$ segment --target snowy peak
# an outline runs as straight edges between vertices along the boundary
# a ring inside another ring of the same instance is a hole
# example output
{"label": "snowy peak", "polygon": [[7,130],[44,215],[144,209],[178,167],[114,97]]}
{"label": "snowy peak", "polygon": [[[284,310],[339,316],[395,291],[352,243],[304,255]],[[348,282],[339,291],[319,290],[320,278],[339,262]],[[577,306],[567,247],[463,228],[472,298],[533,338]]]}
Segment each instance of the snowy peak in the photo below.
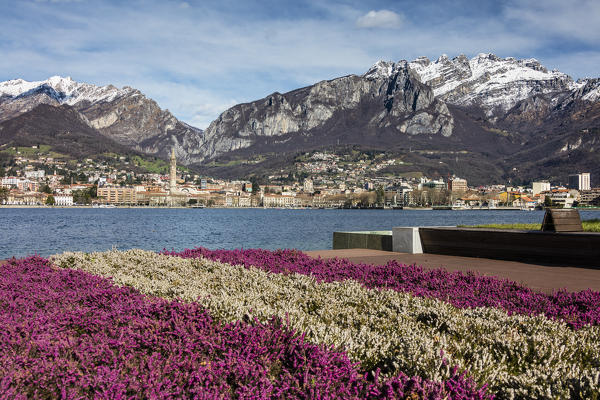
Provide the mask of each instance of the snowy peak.
{"label": "snowy peak", "polygon": [[71,77],[53,76],[44,81],[34,81],[30,82],[22,79],[11,80],[0,83],[0,97],[19,98],[44,93],[56,100],[61,104],[66,104],[73,105],[85,101],[91,104],[104,101],[109,102],[119,97],[126,96],[136,91],[130,88],[118,89],[112,85],[102,86],[98,86],[91,84],[75,82]]}
{"label": "snowy peak", "polygon": [[430,85],[434,89],[434,94],[453,104],[462,105],[479,105],[488,111],[499,108],[505,111],[521,100],[534,95],[560,91],[568,91],[574,88],[572,79],[567,75],[558,71],[549,71],[533,58],[519,60],[511,57],[502,58],[490,53],[481,53],[469,60],[463,54],[450,60],[445,56],[440,57],[435,63],[424,63],[421,57],[408,64],[418,74],[423,82]]}
{"label": "snowy peak", "polygon": [[364,78],[371,79],[388,79],[395,75],[398,71],[407,67],[407,62],[403,60],[397,63],[386,61],[380,60],[371,67],[363,76]]}
{"label": "snowy peak", "polygon": [[362,77],[374,79],[390,79],[402,68],[409,68],[416,73],[420,81],[432,88],[434,96],[450,104],[461,106],[479,106],[489,115],[506,112],[523,100],[540,95],[554,97],[563,94],[586,101],[599,101],[600,95],[598,79],[588,79],[576,82],[568,75],[556,70],[550,71],[534,58],[518,59],[512,57],[502,58],[490,53],[481,53],[470,59],[462,54],[453,58],[443,54],[434,61],[426,57],[420,57],[410,62],[403,60],[396,63],[385,61],[378,61]]}

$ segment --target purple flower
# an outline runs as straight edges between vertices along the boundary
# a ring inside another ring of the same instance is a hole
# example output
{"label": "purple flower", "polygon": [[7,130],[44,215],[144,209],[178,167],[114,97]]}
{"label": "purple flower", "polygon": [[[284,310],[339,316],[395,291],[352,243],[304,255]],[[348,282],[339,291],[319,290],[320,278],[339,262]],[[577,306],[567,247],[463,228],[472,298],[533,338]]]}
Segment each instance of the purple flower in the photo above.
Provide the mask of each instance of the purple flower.
{"label": "purple flower", "polygon": [[182,303],[143,295],[131,288],[118,288],[109,280],[80,271],[54,268],[48,260],[36,256],[21,260],[12,260],[0,268],[0,391],[5,398],[110,398],[115,399],[148,398],[166,399],[185,398],[219,399],[230,398],[335,398],[354,399],[363,398],[488,399],[492,397],[465,375],[454,370],[451,378],[443,382],[435,382],[399,374],[393,378],[380,379],[377,370],[370,374],[351,362],[345,353],[305,342],[303,336],[291,330],[277,318],[264,325],[255,321],[222,324],[213,320],[208,311],[196,303]]}

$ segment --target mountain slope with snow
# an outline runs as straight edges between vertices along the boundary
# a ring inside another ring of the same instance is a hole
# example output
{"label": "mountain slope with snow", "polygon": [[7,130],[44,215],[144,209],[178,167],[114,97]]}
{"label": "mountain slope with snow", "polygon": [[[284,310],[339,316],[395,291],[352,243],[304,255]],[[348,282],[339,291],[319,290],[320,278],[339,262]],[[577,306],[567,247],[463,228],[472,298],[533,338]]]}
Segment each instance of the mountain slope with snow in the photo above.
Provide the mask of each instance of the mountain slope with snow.
{"label": "mountain slope with snow", "polygon": [[75,82],[71,77],[54,76],[44,81],[34,81],[30,82],[22,79],[12,80],[0,83],[0,97],[8,97],[13,98],[26,97],[46,90],[50,96],[60,104],[74,105],[83,102],[87,102],[93,104],[101,101],[108,102],[114,101],[118,97],[123,97],[131,94],[136,91],[129,87],[119,89],[112,85],[102,86],[98,86],[91,84]]}
{"label": "mountain slope with snow", "polygon": [[508,111],[520,101],[536,95],[576,90],[577,85],[571,77],[559,71],[549,71],[534,59],[499,58],[493,54],[486,54],[482,53],[470,59],[462,55],[450,59],[444,54],[433,63],[424,56],[409,63],[411,67],[419,75],[422,82],[431,86],[436,96],[452,104],[462,106],[480,106],[489,114]]}
{"label": "mountain slope with snow", "polygon": [[[244,159],[253,154],[280,154],[349,145],[392,151],[414,159],[412,168],[442,175],[459,171],[467,177],[482,178],[481,172],[490,171],[488,177],[500,181],[515,179],[563,177],[581,167],[600,174],[600,157],[596,155],[600,142],[598,135],[600,126],[599,79],[575,80],[560,71],[550,71],[534,59],[501,58],[494,55],[482,53],[470,59],[463,55],[450,59],[444,55],[433,62],[423,56],[413,61],[379,61],[361,76],[352,75],[321,82],[283,94],[276,93],[264,99],[235,106],[226,111],[206,129],[205,160],[238,158]],[[469,154],[468,164],[462,165],[452,153]],[[415,149],[429,156],[415,158]],[[394,104],[406,105],[396,110]]]}
{"label": "mountain slope with snow", "polygon": [[11,119],[35,109],[40,104],[55,106],[68,105],[81,114],[89,126],[113,140],[147,154],[167,157],[173,147],[180,162],[189,163],[195,161],[192,156],[199,146],[202,136],[202,131],[177,120],[168,110],[162,110],[154,100],[148,98],[139,91],[130,87],[118,88],[112,85],[100,86],[75,81],[69,77],[54,76],[46,80],[29,82],[21,79],[0,82],[0,122]]}

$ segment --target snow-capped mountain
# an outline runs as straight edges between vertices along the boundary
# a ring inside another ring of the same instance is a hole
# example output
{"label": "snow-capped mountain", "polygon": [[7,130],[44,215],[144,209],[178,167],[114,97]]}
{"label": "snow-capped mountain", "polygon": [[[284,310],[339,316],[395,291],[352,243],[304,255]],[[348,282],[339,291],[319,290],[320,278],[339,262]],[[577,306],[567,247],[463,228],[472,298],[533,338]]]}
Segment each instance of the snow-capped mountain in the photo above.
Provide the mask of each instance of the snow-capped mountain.
{"label": "snow-capped mountain", "polygon": [[463,55],[450,59],[444,54],[433,63],[425,57],[421,57],[409,63],[410,67],[419,75],[422,82],[431,86],[436,96],[454,105],[467,106],[475,105],[481,107],[489,114],[495,112],[504,112],[515,106],[520,101],[536,95],[560,92],[567,92],[576,89],[577,85],[571,77],[559,71],[549,71],[535,59],[500,58],[492,54],[481,53],[470,60]]}
{"label": "snow-capped mountain", "polygon": [[[600,146],[600,83],[598,79],[575,80],[560,71],[550,71],[534,59],[501,58],[491,54],[480,54],[470,59],[463,55],[451,59],[444,55],[433,62],[424,57],[411,61],[379,61],[361,76],[352,75],[321,82],[283,94],[277,93],[260,100],[232,107],[211,123],[205,134],[207,159],[223,157],[247,157],[252,154],[295,152],[347,144],[398,152],[415,168],[431,174],[459,173],[471,178],[487,176],[558,177],[580,168],[600,173],[600,164],[595,152]],[[456,154],[468,154],[469,162],[459,163]],[[424,152],[431,157],[415,155],[414,149]]]}
{"label": "snow-capped mountain", "polygon": [[110,102],[116,98],[128,95],[136,90],[129,87],[118,89],[112,85],[102,86],[98,86],[91,84],[75,82],[71,77],[54,76],[44,81],[34,81],[30,82],[22,79],[11,80],[0,83],[0,97],[6,96],[11,98],[24,97],[46,90],[51,97],[62,104],[74,105],[81,102],[88,102],[90,105],[101,101]]}
{"label": "snow-capped mountain", "polygon": [[162,110],[154,100],[148,98],[139,91],[130,87],[118,88],[112,85],[102,86],[78,82],[69,77],[54,76],[46,80],[29,82],[21,79],[12,80],[0,83],[0,122],[11,119],[34,110],[40,103],[58,107],[71,107],[82,115],[89,126],[119,143],[151,155],[168,156],[171,148],[175,148],[176,154],[181,163],[196,161],[191,158],[199,146],[202,135],[202,131],[179,121],[167,110]]}

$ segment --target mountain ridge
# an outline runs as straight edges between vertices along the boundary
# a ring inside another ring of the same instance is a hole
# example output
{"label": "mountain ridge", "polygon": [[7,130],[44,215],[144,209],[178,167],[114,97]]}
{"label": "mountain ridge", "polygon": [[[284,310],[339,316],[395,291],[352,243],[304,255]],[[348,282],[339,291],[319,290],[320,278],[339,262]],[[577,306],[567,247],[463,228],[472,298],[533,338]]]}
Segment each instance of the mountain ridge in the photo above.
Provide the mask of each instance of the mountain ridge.
{"label": "mountain ridge", "polygon": [[[245,158],[268,154],[279,154],[282,161],[302,151],[349,146],[356,146],[405,154],[408,148],[441,153],[448,150],[469,154],[468,169],[458,166],[441,156],[440,161],[415,159],[416,166],[444,175],[460,170],[482,179],[476,168],[488,169],[495,162],[491,179],[497,181],[514,178],[515,170],[527,178],[560,176],[591,165],[592,173],[600,173],[593,150],[599,146],[596,132],[600,127],[600,78],[574,79],[560,71],[547,69],[535,59],[500,58],[490,53],[481,53],[470,59],[463,55],[449,58],[444,54],[434,61],[422,56],[412,61],[378,61],[362,75],[348,75],[323,81],[284,93],[275,92],[261,99],[236,105],[224,111],[203,131],[180,121],[138,90],[129,87],[99,86],[75,82],[70,78],[52,77],[45,81],[29,82],[19,79],[0,83],[0,121],[9,120],[42,104],[54,106],[68,105],[81,114],[91,128],[120,144],[150,155],[166,158],[173,147],[180,163],[202,167],[215,160]],[[232,172],[212,169],[218,176]]]}
{"label": "mountain ridge", "polygon": [[[472,168],[489,168],[489,161],[495,159],[503,172],[494,171],[490,179],[499,182],[516,178],[514,170],[527,179],[541,178],[566,180],[567,174],[590,166],[594,174],[600,173],[593,151],[576,150],[571,143],[583,142],[582,149],[596,149],[598,140],[595,134],[580,136],[584,130],[595,132],[600,126],[598,105],[599,79],[591,78],[574,81],[571,77],[559,71],[550,71],[535,59],[500,58],[492,54],[482,53],[470,59],[461,55],[451,59],[442,55],[434,63],[425,58],[410,61],[402,60],[398,62],[378,61],[364,75],[350,75],[321,82],[282,94],[277,93],[255,101],[234,106],[223,113],[206,129],[207,159],[245,158],[253,154],[300,151],[332,146],[332,142],[339,140],[344,145],[360,145],[383,150],[417,148],[440,152],[451,145],[480,159],[481,166],[473,159]],[[341,82],[353,81],[353,87],[344,98],[325,105],[310,94],[323,93],[326,102],[328,92],[337,93]],[[421,107],[388,108],[389,101],[418,99],[415,90],[420,93]],[[563,148],[579,152],[578,158],[565,157]],[[545,146],[543,155],[536,141],[552,143],[553,147]],[[443,175],[455,172],[449,165],[437,172]],[[401,80],[396,79],[399,71],[405,71]],[[263,134],[265,123],[269,128],[268,134]],[[290,105],[282,112],[280,104]]]}

